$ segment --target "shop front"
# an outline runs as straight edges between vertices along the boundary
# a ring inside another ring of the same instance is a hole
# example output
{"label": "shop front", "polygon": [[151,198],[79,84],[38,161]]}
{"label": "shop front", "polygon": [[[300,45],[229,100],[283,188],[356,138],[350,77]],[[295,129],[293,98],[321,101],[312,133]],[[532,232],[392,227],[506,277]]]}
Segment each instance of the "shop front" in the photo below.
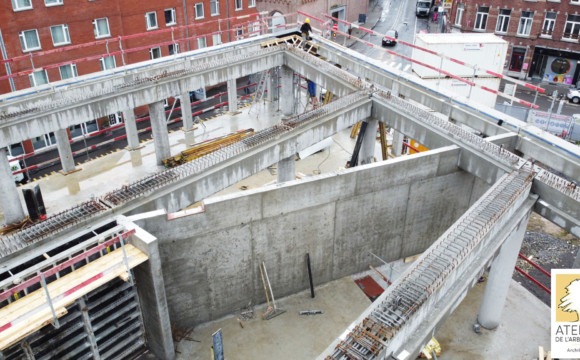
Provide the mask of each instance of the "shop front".
{"label": "shop front", "polygon": [[536,46],[532,60],[529,76],[533,78],[552,83],[557,83],[569,85],[576,84],[578,80],[580,68],[577,61],[580,61],[580,54],[563,50],[540,47]]}

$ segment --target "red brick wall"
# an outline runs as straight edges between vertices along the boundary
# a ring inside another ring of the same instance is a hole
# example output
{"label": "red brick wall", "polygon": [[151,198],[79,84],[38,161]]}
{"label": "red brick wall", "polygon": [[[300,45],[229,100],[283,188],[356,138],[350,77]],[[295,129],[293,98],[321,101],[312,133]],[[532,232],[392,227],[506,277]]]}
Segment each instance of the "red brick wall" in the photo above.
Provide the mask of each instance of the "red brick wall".
{"label": "red brick wall", "polygon": [[[217,19],[226,17],[228,13],[232,17],[256,13],[256,8],[248,8],[248,0],[243,0],[243,10],[235,11],[235,0],[219,0],[220,12],[219,16],[210,16],[210,0],[201,0],[185,1],[187,8],[183,8],[184,0],[143,0],[139,1],[129,0],[63,0],[64,5],[46,7],[43,0],[32,0],[33,10],[13,11],[11,1],[5,0],[0,5],[0,27],[6,48],[8,58],[32,54],[35,68],[70,61],[77,63],[78,74],[82,75],[102,70],[98,58],[85,61],[78,61],[85,58],[119,50],[119,43],[116,37],[137,34],[144,34],[139,37],[123,40],[122,46],[124,50],[136,48],[173,40],[171,32],[155,34],[147,30],[145,16],[147,12],[153,11],[157,13],[158,30],[175,27],[174,39],[186,39],[186,29],[176,29],[186,23],[184,14],[186,9],[188,24],[201,24],[188,32],[190,37],[211,33],[219,30]],[[49,26],[67,23],[72,45],[77,45],[90,43],[103,39],[95,39],[92,20],[104,17],[108,18],[111,37],[105,38],[109,40],[108,49],[106,44],[90,46],[78,49],[68,49],[67,45],[54,48]],[[19,32],[37,28],[42,50],[24,53],[20,43]],[[149,49],[144,49],[134,52],[126,53],[124,57],[126,63],[134,63],[151,59]],[[10,63],[12,73],[31,70],[30,58]],[[165,23],[164,9],[175,8],[177,25],[167,27]],[[30,87],[28,76],[21,76],[13,80],[17,90]],[[204,3],[205,19],[195,20],[194,3]],[[61,79],[58,67],[48,70],[49,81],[56,81]],[[0,80],[0,93],[10,92],[9,80]],[[249,19],[229,21],[230,28],[234,29],[238,24],[246,23]],[[40,51],[63,49],[63,51],[52,54],[38,55]],[[161,46],[162,57],[169,55],[168,45]],[[123,58],[117,54],[116,67],[123,66]],[[180,52],[187,51],[187,44],[183,41],[180,45]],[[5,67],[0,65],[0,77],[7,74]],[[198,48],[196,40],[190,42],[191,50]],[[227,22],[223,22],[220,30],[227,30]],[[228,42],[228,37],[226,33],[222,37],[222,42]],[[213,45],[210,35],[207,39],[207,46]],[[235,40],[235,32],[230,40]]]}

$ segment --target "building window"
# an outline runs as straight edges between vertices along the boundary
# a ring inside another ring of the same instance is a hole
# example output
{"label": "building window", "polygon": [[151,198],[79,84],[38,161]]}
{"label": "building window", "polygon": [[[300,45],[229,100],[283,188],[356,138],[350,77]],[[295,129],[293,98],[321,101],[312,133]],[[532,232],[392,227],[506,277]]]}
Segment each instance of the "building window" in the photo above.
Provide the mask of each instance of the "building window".
{"label": "building window", "polygon": [[[255,1],[256,0],[248,0],[248,8],[252,8],[256,6]],[[579,1],[580,1],[580,0],[577,0]]]}
{"label": "building window", "polygon": [[477,9],[475,24],[474,29],[477,30],[484,30],[486,29],[487,19],[488,19],[489,7],[485,7],[481,6]]}
{"label": "building window", "polygon": [[580,15],[570,15],[570,13],[567,17],[567,20],[565,25],[563,37],[561,38],[568,39],[572,39],[577,40],[578,38],[579,33],[580,29]]}
{"label": "building window", "polygon": [[70,38],[68,26],[67,24],[62,24],[64,25],[60,25],[52,26],[50,28],[54,47],[55,46],[65,45],[71,43]]}
{"label": "building window", "polygon": [[169,44],[168,47],[169,55],[172,55],[180,53],[179,44],[175,43],[177,44]]}
{"label": "building window", "polygon": [[156,48],[151,48],[150,51],[151,59],[156,59],[161,57],[161,48],[159,47],[154,47]]}
{"label": "building window", "polygon": [[464,14],[464,3],[463,5],[462,3],[457,5],[456,15],[455,20],[455,25],[457,26],[461,26],[463,14]]}
{"label": "building window", "polygon": [[542,35],[551,36],[552,35],[555,23],[555,20],[557,16],[557,12],[546,12],[546,14],[542,28]]}
{"label": "building window", "polygon": [[176,15],[175,8],[170,8],[172,9],[165,9],[164,13],[165,17],[165,20],[166,26],[176,25]]}
{"label": "building window", "polygon": [[495,31],[499,33],[507,33],[510,18],[511,10],[507,9],[500,9],[497,23]]}
{"label": "building window", "polygon": [[31,9],[32,9],[32,5],[31,0],[12,0],[13,9],[16,11]]}
{"label": "building window", "polygon": [[39,40],[38,33],[36,29],[21,31],[19,34],[22,47],[22,50],[25,52],[37,50],[41,49],[40,41]]}
{"label": "building window", "polygon": [[112,69],[116,67],[115,57],[113,56],[110,56],[102,58],[100,60],[101,69],[103,70],[107,70]]}
{"label": "building window", "polygon": [[158,29],[157,17],[156,12],[149,12],[145,14],[147,31],[148,30]]}
{"label": "building window", "polygon": [[521,15],[517,33],[517,35],[528,36],[530,35],[534,13],[535,12],[526,11],[522,11],[522,15]]}
{"label": "building window", "polygon": [[243,33],[244,35],[243,28],[238,28],[236,31],[237,40],[243,39]]}
{"label": "building window", "polygon": [[206,39],[205,37],[201,37],[197,39],[198,47],[199,49],[207,47]]}
{"label": "building window", "polygon": [[69,65],[64,65],[59,67],[61,78],[63,80],[73,78],[78,76],[76,64],[67,64]]}
{"label": "building window", "polygon": [[50,81],[48,81],[48,76],[46,70],[42,70],[40,71],[36,71],[33,73],[28,75],[31,83],[32,88],[33,87],[41,85],[46,84]]}
{"label": "building window", "polygon": [[194,5],[195,9],[195,19],[203,19],[204,17],[204,12],[203,3],[198,3]]}
{"label": "building window", "polygon": [[110,36],[109,24],[108,23],[108,18],[99,18],[101,19],[97,19],[93,20],[93,24],[95,36],[95,38],[99,38],[108,37]]}
{"label": "building window", "polygon": [[235,8],[236,12],[238,10],[242,10],[243,8],[243,3],[242,1],[244,0],[235,0]]}
{"label": "building window", "polygon": [[210,1],[210,6],[211,16],[215,16],[219,15],[219,1],[217,0],[214,0]]}
{"label": "building window", "polygon": [[49,7],[50,6],[54,6],[63,5],[63,0],[45,0],[45,6]]}
{"label": "building window", "polygon": [[212,34],[212,38],[213,46],[214,46],[222,44],[221,34],[214,34],[213,36]]}

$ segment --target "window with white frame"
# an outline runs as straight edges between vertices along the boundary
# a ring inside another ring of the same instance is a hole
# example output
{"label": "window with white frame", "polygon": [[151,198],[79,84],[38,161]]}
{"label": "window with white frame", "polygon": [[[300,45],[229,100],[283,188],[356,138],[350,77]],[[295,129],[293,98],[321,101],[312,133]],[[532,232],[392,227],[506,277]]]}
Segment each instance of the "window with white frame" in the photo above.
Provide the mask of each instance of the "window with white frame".
{"label": "window with white frame", "polygon": [[197,3],[194,5],[195,13],[195,19],[203,19],[204,17],[204,10],[203,3]]}
{"label": "window with white frame", "polygon": [[175,8],[170,8],[172,9],[165,9],[164,13],[166,26],[169,26],[174,25],[177,23],[176,20],[176,15]]}
{"label": "window with white frame", "polygon": [[55,46],[59,46],[69,44],[71,43],[68,26],[67,24],[63,24],[61,25],[51,26],[50,28],[54,47]]}
{"label": "window with white frame", "polygon": [[483,6],[479,6],[477,9],[476,18],[474,28],[476,30],[485,30],[486,28],[489,10],[489,7]]}
{"label": "window with white frame", "polygon": [[54,6],[63,5],[63,0],[45,0],[45,6],[49,7],[50,6]]}
{"label": "window with white frame", "polygon": [[115,57],[113,56],[109,56],[107,57],[101,58],[100,61],[101,69],[104,70],[112,69],[116,67]]}
{"label": "window with white frame", "polygon": [[180,51],[179,44],[175,43],[176,44],[170,44],[168,45],[168,49],[169,55],[171,55],[178,54]]}
{"label": "window with white frame", "polygon": [[62,80],[73,78],[78,76],[76,64],[67,64],[69,65],[64,65],[59,67],[60,74]]}
{"label": "window with white frame", "polygon": [[197,39],[198,47],[199,49],[207,47],[206,37],[201,37]]}
{"label": "window with white frame", "polygon": [[235,0],[235,8],[236,12],[238,10],[242,10],[243,8],[243,0]]}
{"label": "window with white frame", "polygon": [[238,28],[236,31],[236,33],[237,39],[241,39],[243,38],[243,34],[244,34],[243,28]]}
{"label": "window with white frame", "polygon": [[146,22],[146,26],[147,30],[151,30],[156,29],[158,28],[157,17],[157,15],[155,11],[153,12],[149,12],[145,14]]}
{"label": "window with white frame", "polygon": [[31,9],[33,8],[32,5],[31,0],[12,0],[13,9],[16,11]]}
{"label": "window with white frame", "polygon": [[552,37],[551,36],[553,32],[554,27],[557,14],[556,12],[546,12],[545,18],[543,23],[541,35],[548,36]]}
{"label": "window with white frame", "polygon": [[210,2],[210,8],[211,16],[215,16],[219,15],[219,0],[213,0],[211,1]]}
{"label": "window with white frame", "polygon": [[511,10],[509,9],[500,9],[499,12],[498,18],[495,31],[499,33],[507,33],[510,18]]}
{"label": "window with white frame", "polygon": [[526,11],[522,11],[522,15],[521,15],[519,24],[517,32],[517,35],[525,36],[529,36],[531,31],[532,24],[534,13],[535,12]]}
{"label": "window with white frame", "polygon": [[562,38],[566,39],[570,39],[577,40],[579,35],[580,29],[580,15],[574,15],[568,14]]}
{"label": "window with white frame", "polygon": [[212,40],[213,46],[214,46],[222,44],[222,41],[221,34],[216,34],[212,35]]}
{"label": "window with white frame", "polygon": [[35,29],[30,30],[22,31],[19,34],[22,47],[22,50],[25,52],[37,50],[41,50],[41,47],[38,35],[38,31]]}
{"label": "window with white frame", "polygon": [[150,48],[150,53],[151,59],[156,59],[161,57],[161,49],[160,47]]}
{"label": "window with white frame", "polygon": [[29,78],[31,83],[32,88],[33,87],[41,85],[46,84],[49,82],[48,77],[46,70],[39,70],[41,71],[36,71],[31,74],[29,74]]}
{"label": "window with white frame", "polygon": [[95,36],[95,38],[99,38],[108,37],[110,36],[110,32],[109,27],[108,18],[101,18],[93,20],[93,24]]}
{"label": "window with white frame", "polygon": [[570,0],[570,2],[571,4],[580,5],[580,0]]}
{"label": "window with white frame", "polygon": [[462,22],[462,18],[464,13],[464,4],[461,3],[457,5],[455,20],[455,25],[457,26],[461,26]]}
{"label": "window with white frame", "polygon": [[254,0],[248,0],[248,8],[251,8],[256,7],[256,1]]}

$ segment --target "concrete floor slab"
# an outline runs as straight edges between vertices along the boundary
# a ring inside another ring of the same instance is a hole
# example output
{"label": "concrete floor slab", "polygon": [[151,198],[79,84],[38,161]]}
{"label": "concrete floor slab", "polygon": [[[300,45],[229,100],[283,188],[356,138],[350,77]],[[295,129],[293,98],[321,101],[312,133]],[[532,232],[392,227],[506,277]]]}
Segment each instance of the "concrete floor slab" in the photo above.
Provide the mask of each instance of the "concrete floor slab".
{"label": "concrete floor slab", "polygon": [[[264,360],[271,359],[314,359],[325,349],[327,345],[342,333],[350,323],[356,319],[371,302],[349,276],[315,288],[316,296],[312,300],[309,290],[278,300],[278,306],[287,312],[269,320],[262,320],[261,316],[266,308],[264,304],[256,307],[256,318],[245,322],[242,329],[235,314],[222,319],[201,325],[195,328],[191,337],[199,342],[183,340],[176,344],[177,359],[209,359],[213,333],[221,328],[223,332],[224,355],[229,360],[242,359]],[[322,315],[300,316],[298,311],[317,309],[325,311]]]}

